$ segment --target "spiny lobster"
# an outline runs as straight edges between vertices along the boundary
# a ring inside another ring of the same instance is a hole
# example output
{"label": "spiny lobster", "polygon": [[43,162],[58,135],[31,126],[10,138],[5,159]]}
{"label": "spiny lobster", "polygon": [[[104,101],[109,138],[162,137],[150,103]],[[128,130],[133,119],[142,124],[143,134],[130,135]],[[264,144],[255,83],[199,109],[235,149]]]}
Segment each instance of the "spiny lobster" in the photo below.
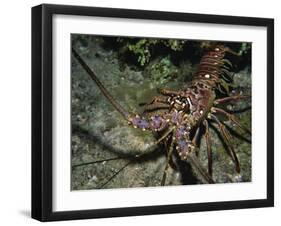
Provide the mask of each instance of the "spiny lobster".
{"label": "spiny lobster", "polygon": [[[232,114],[221,108],[220,105],[229,102],[249,98],[247,95],[237,95],[218,98],[216,93],[222,84],[231,80],[231,75],[229,70],[232,65],[225,57],[226,53],[238,55],[229,48],[222,45],[216,45],[209,48],[207,52],[203,55],[193,80],[178,91],[166,89],[159,90],[161,95],[154,97],[149,103],[145,104],[143,113],[141,115],[127,112],[111,95],[93,72],[73,47],[72,52],[76,59],[97,85],[103,94],[114,107],[127,121],[130,126],[144,130],[150,130],[155,132],[158,138],[148,149],[156,148],[159,144],[163,144],[166,148],[167,160],[161,183],[161,185],[165,185],[167,171],[172,161],[171,157],[174,149],[182,161],[189,161],[198,171],[202,178],[202,183],[215,183],[212,177],[212,155],[211,140],[209,132],[210,122],[214,123],[218,128],[220,134],[226,144],[229,155],[234,163],[238,174],[240,171],[240,166],[239,161],[231,142],[231,136],[227,128],[217,115],[220,114],[225,116],[246,133],[251,134],[251,131],[240,123],[238,119]],[[196,142],[201,127],[204,127],[204,136],[206,140],[208,161],[208,172],[203,168],[197,157],[198,148]]]}

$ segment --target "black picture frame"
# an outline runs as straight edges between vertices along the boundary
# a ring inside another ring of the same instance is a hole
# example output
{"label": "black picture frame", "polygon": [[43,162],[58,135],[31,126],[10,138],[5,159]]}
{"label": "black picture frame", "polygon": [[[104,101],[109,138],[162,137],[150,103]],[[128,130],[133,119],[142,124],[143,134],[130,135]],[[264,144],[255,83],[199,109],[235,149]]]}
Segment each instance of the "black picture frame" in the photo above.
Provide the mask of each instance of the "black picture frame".
{"label": "black picture frame", "polygon": [[[207,15],[171,12],[149,11],[125,9],[88,7],[77,6],[55,5],[43,4],[32,8],[32,218],[42,221],[71,220],[75,219],[98,218],[172,213],[203,211],[266,207],[274,206],[274,19],[230,16]],[[52,115],[53,105],[52,99],[53,95],[52,60],[52,19],[54,14],[106,17],[115,18],[142,19],[151,20],[174,21],[218,24],[229,25],[242,25],[263,27],[267,27],[267,135],[267,198],[255,200],[202,203],[186,204],[172,204],[168,205],[121,208],[82,210],[55,212],[52,209],[53,196],[52,195],[52,153],[53,119]]]}

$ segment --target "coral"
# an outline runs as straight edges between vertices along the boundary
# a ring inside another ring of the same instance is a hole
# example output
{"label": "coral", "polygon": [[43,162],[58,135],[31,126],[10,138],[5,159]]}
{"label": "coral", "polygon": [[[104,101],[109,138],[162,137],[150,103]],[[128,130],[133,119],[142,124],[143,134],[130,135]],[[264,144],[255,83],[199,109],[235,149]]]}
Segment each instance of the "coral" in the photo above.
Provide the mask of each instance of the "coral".
{"label": "coral", "polygon": [[238,54],[242,56],[242,55],[246,55],[251,49],[251,44],[249,43],[243,42],[245,43],[241,43],[241,46]]}
{"label": "coral", "polygon": [[157,57],[158,55],[156,52],[157,47],[159,48],[163,48],[163,47],[168,49],[168,51],[183,51],[184,46],[187,42],[185,40],[167,39],[168,40],[162,39],[149,39],[145,38],[141,39],[125,38],[117,38],[116,40],[120,45],[120,42],[123,46],[121,47],[122,51],[121,50],[122,54],[130,53],[136,56],[138,64],[143,67],[144,66],[145,66],[150,62],[153,57]]}
{"label": "coral", "polygon": [[151,39],[152,40],[144,39],[140,39],[137,43],[133,44],[128,44],[127,46],[129,51],[133,52],[138,57],[137,60],[140,65],[143,66],[147,63],[148,63],[151,57],[150,46],[155,44],[158,41]]}
{"label": "coral", "polygon": [[163,58],[157,63],[153,64],[151,67],[151,76],[153,80],[161,84],[167,83],[172,77],[177,77],[178,71],[177,67],[171,62],[169,54],[167,57]]}

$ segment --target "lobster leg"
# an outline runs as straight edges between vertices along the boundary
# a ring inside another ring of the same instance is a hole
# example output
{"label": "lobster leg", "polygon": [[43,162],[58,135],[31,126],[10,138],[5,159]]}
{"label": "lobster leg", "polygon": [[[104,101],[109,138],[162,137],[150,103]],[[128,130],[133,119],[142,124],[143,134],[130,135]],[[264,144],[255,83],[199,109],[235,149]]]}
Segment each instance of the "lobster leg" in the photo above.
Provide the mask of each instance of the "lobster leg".
{"label": "lobster leg", "polygon": [[180,95],[180,92],[175,91],[166,89],[160,89],[159,91],[161,94],[170,96],[173,95],[171,96],[175,95],[174,96]]}
{"label": "lobster leg", "polygon": [[[198,145],[198,140],[200,128],[198,127],[196,130],[195,134],[192,140],[192,142],[194,145],[194,146],[198,147],[197,143]],[[195,152],[196,156],[198,156],[199,150],[199,148],[198,148],[194,150],[196,151]]]}
{"label": "lobster leg", "polygon": [[231,67],[232,67],[232,63],[228,60],[224,58],[225,59],[220,60],[225,64],[227,64]]}
{"label": "lobster leg", "polygon": [[[160,143],[170,135],[175,129],[175,127],[172,127],[164,133],[159,139],[154,142],[151,143],[143,152],[145,153],[158,147],[159,143]],[[138,155],[137,157],[139,157]]]}
{"label": "lobster leg", "polygon": [[170,145],[169,148],[167,155],[166,165],[164,171],[161,182],[161,186],[164,186],[165,184],[166,179],[167,175],[167,172],[169,168],[169,163],[171,159],[174,146],[175,142],[174,136],[174,132],[172,132],[172,140]]}
{"label": "lobster leg", "polygon": [[156,96],[152,98],[151,99],[151,100],[147,102],[143,103],[139,103],[139,106],[150,105],[157,103],[167,103],[169,98],[171,97],[163,96]]}
{"label": "lobster leg", "polygon": [[144,106],[144,108],[143,112],[151,111],[161,109],[169,109],[171,106],[168,104],[156,102],[155,103],[147,105]]}
{"label": "lobster leg", "polygon": [[152,104],[158,102],[163,103],[167,103],[167,101],[168,97],[162,96],[156,96],[152,98],[152,100],[147,104]]}
{"label": "lobster leg", "polygon": [[233,115],[227,112],[222,109],[213,107],[211,110],[212,112],[216,112],[226,115],[228,118],[230,120],[235,124],[242,130],[246,132],[251,135],[251,131],[239,122],[239,120]]}
{"label": "lobster leg", "polygon": [[240,173],[240,165],[239,161],[232,144],[231,141],[231,136],[224,125],[223,125],[215,115],[211,114],[211,118],[216,122],[219,127],[219,130],[224,139],[225,143],[226,142],[228,150],[230,151],[230,155],[234,163],[235,163],[236,169],[237,172]]}
{"label": "lobster leg", "polygon": [[232,96],[219,99],[215,100],[214,103],[216,105],[230,101],[235,100],[245,99],[250,98],[250,95],[238,95],[236,96]]}
{"label": "lobster leg", "polygon": [[212,156],[211,141],[209,131],[209,127],[208,122],[209,121],[205,120],[204,119],[203,124],[205,127],[205,134],[204,134],[206,142],[207,149],[208,161],[208,172],[212,178]]}
{"label": "lobster leg", "polygon": [[201,175],[203,183],[207,183],[211,184],[215,183],[211,176],[207,173],[200,163],[194,152],[191,152],[188,156],[188,160],[192,166],[196,169],[197,172]]}

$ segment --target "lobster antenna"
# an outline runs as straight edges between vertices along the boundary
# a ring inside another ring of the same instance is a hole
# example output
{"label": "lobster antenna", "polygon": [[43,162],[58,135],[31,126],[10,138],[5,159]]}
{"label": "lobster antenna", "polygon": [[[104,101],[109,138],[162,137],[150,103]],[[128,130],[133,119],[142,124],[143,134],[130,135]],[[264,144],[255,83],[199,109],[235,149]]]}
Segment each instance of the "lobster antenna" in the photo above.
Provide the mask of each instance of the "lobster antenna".
{"label": "lobster antenna", "polygon": [[100,90],[107,99],[120,114],[126,119],[128,119],[129,115],[129,113],[113,98],[109,92],[100,81],[92,69],[89,68],[89,67],[81,57],[76,51],[73,47],[72,50],[72,52],[74,56],[83,68],[88,74],[96,84],[99,88]]}

